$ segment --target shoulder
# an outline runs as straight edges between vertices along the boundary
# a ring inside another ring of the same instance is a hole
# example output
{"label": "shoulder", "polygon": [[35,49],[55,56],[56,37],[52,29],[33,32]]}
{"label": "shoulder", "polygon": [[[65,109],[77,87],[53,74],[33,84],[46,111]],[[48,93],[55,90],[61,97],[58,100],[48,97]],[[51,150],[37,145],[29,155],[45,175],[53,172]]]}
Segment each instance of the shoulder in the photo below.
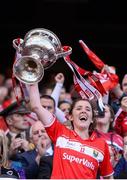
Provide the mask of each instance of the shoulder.
{"label": "shoulder", "polygon": [[96,132],[93,132],[90,138],[92,146],[96,147],[94,148],[97,149],[102,152],[106,151],[105,150],[106,147],[107,149],[108,144],[107,146],[106,140],[102,137],[100,136],[99,138],[98,135]]}
{"label": "shoulder", "polygon": [[28,159],[28,158],[32,158],[36,157],[37,153],[35,149],[34,150],[26,151],[22,153],[17,154],[16,158],[17,156],[17,159],[25,158]]}

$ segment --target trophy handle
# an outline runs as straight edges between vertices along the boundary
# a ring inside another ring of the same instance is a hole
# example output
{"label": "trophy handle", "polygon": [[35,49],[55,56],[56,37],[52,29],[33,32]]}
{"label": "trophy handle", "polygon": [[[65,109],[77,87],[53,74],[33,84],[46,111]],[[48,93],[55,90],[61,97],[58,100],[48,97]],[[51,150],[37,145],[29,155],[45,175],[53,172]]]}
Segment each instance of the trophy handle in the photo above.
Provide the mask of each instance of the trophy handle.
{"label": "trophy handle", "polygon": [[69,46],[64,46],[62,47],[63,51],[57,54],[56,55],[57,59],[63,57],[65,57],[71,54],[72,52],[72,48]]}
{"label": "trophy handle", "polygon": [[21,51],[21,44],[23,43],[23,39],[19,38],[15,39],[13,41],[13,46],[16,50],[16,51],[20,53]]}

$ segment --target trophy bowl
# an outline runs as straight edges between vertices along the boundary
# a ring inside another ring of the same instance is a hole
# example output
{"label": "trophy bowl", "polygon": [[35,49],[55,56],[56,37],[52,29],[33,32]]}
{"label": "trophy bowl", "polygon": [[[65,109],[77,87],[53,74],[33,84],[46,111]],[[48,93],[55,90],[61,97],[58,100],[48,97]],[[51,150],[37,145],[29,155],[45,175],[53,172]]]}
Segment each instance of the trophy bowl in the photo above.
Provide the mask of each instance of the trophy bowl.
{"label": "trophy bowl", "polygon": [[31,30],[25,35],[24,39],[14,39],[13,42],[13,47],[16,49],[16,53],[19,54],[16,59],[13,65],[13,73],[16,78],[20,81],[26,84],[32,84],[41,81],[44,75],[44,70],[50,68],[59,58],[67,56],[71,54],[72,52],[72,48],[68,46],[65,46],[69,48],[63,48],[59,39],[52,31],[42,28],[37,28],[32,30]]}

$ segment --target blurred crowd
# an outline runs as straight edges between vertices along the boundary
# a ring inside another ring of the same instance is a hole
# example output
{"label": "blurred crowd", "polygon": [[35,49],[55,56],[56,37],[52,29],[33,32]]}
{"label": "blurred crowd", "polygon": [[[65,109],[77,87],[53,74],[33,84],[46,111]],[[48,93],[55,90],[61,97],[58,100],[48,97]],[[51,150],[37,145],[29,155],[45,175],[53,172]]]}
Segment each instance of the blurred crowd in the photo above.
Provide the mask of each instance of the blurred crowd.
{"label": "blurred crowd", "polygon": [[[101,179],[105,178],[123,179],[127,179],[127,75],[124,76],[120,84],[119,77],[116,82],[112,81],[113,75],[119,76],[106,64],[100,72],[92,72],[100,80],[106,93],[102,94],[103,102],[104,104],[103,113],[101,113],[96,100],[95,102],[88,100],[82,99],[80,95],[73,84],[69,84],[67,89],[65,86],[66,76],[61,72],[55,74],[52,83],[48,79],[46,85],[38,85],[38,87],[40,102],[38,102],[38,98],[37,89],[31,85],[27,90],[30,96],[28,102],[23,98],[21,86],[18,82],[14,88],[11,78],[7,78],[2,74],[0,74],[0,159],[1,170],[0,178],[7,177],[18,179],[44,179],[57,178],[61,179],[70,178],[74,179],[79,178],[84,179],[88,177]],[[108,74],[108,79],[102,78]],[[87,79],[92,86],[95,87],[91,82]],[[17,101],[16,95],[18,95],[18,99]],[[47,122],[44,120],[47,118]]]}

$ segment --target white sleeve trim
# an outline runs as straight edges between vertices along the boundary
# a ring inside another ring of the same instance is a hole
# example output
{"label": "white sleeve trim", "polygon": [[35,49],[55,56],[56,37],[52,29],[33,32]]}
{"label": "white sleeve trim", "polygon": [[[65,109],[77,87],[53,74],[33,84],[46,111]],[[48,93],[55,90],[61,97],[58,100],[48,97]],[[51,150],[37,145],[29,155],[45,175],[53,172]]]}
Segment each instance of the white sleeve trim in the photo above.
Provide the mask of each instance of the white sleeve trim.
{"label": "white sleeve trim", "polygon": [[54,117],[50,124],[43,126],[46,128],[47,128],[51,126],[52,126],[52,125],[56,119],[55,115]]}
{"label": "white sleeve trim", "polygon": [[106,177],[110,176],[114,174],[114,170],[111,174],[103,176],[101,177]]}

